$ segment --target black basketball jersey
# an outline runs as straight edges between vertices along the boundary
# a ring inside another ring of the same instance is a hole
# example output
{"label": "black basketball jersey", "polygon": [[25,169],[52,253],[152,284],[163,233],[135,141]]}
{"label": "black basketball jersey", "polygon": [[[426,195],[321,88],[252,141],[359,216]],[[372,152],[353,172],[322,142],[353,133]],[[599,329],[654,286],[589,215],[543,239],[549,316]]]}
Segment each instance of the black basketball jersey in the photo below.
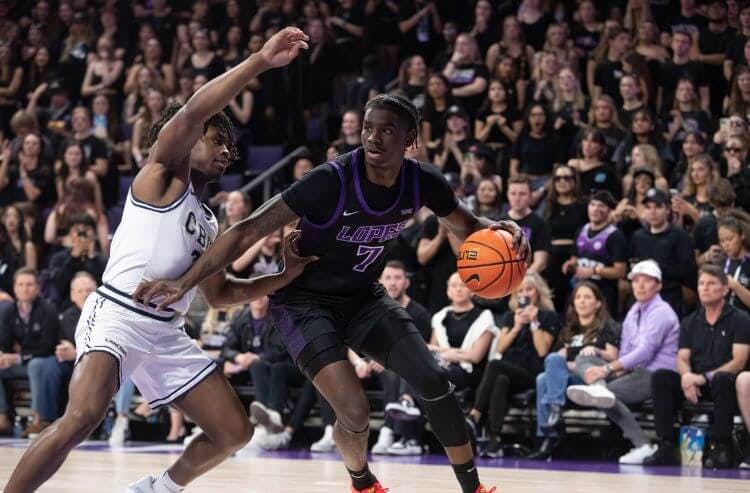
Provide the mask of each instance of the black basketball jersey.
{"label": "black basketball jersey", "polygon": [[308,265],[303,274],[293,281],[286,290],[291,291],[299,290],[347,298],[370,293],[384,266],[388,247],[406,226],[409,220],[421,206],[420,197],[419,162],[404,158],[397,182],[394,186],[398,189],[397,197],[387,209],[375,210],[369,206],[363,193],[362,184],[364,168],[360,163],[364,154],[358,149],[324,165],[333,167],[341,183],[336,210],[325,223],[316,224],[307,217],[301,217],[299,226],[301,230],[300,251],[302,256],[315,255],[320,259]]}

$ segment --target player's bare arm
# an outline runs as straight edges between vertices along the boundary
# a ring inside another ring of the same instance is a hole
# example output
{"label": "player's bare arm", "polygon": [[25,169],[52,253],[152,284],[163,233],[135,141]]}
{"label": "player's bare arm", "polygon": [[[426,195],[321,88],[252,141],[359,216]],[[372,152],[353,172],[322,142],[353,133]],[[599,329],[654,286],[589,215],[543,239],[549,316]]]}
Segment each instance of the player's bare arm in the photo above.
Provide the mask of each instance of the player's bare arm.
{"label": "player's bare arm", "polygon": [[460,241],[464,241],[467,236],[476,231],[485,228],[489,228],[495,230],[505,230],[513,235],[514,243],[514,247],[522,258],[530,259],[531,255],[526,254],[531,251],[528,241],[520,227],[513,221],[506,220],[495,222],[483,217],[478,217],[462,203],[460,201],[458,207],[450,214],[440,219]]}
{"label": "player's bare arm", "polygon": [[[272,36],[259,52],[252,55],[232,69],[210,81],[195,93],[177,113],[160,130],[147,163],[134,181],[134,192],[139,198],[155,205],[166,205],[179,196],[187,187],[190,166],[189,157],[190,151],[199,139],[209,140],[220,137],[209,133],[205,127],[206,121],[213,115],[219,112],[240,93],[250,80],[269,69],[286,65],[296,57],[301,49],[307,49],[307,35],[297,28],[289,27]],[[227,164],[228,156],[219,154],[218,160],[223,160]],[[173,178],[178,180],[182,183],[171,187]]]}
{"label": "player's bare arm", "polygon": [[175,280],[155,280],[142,282],[133,294],[133,299],[141,303],[147,304],[153,299],[158,300],[158,310],[163,309],[178,300],[188,291],[209,277],[218,273],[243,253],[258,240],[298,219],[297,215],[290,209],[279,194],[265,203],[247,218],[234,225],[216,240],[183,276]]}
{"label": "player's bare arm", "polygon": [[222,308],[238,304],[244,304],[283,288],[303,272],[305,265],[316,260],[316,256],[302,257],[298,254],[298,242],[301,234],[297,229],[285,235],[284,244],[284,270],[280,273],[261,276],[249,279],[238,279],[228,275],[222,270],[212,275],[200,283],[199,287],[210,305],[216,308]]}

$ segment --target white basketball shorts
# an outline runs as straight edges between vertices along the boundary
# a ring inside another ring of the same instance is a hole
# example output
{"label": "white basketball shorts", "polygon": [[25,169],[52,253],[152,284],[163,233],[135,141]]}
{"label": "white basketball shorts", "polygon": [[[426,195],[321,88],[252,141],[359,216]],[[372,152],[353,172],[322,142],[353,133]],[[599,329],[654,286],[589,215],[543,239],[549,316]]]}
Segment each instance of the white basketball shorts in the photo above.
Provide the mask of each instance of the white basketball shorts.
{"label": "white basketball shorts", "polygon": [[187,393],[201,382],[216,368],[216,364],[204,353],[184,331],[181,325],[181,317],[177,317],[178,325],[173,321],[158,320],[149,313],[130,306],[100,289],[88,296],[76,329],[77,362],[87,353],[101,351],[112,355],[119,363],[119,383],[131,378],[152,409],[168,404]]}

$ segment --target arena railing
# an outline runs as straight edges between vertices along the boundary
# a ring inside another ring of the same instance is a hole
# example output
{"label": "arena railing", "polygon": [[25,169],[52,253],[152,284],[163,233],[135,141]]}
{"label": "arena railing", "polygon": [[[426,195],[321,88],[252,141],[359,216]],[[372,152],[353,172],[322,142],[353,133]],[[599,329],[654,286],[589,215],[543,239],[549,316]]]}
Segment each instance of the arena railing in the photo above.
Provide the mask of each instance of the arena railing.
{"label": "arena railing", "polygon": [[245,185],[239,189],[241,191],[250,194],[262,185],[263,189],[263,203],[272,197],[273,186],[273,179],[276,174],[285,170],[297,157],[310,154],[310,150],[305,146],[299,146],[291,152],[283,157]]}

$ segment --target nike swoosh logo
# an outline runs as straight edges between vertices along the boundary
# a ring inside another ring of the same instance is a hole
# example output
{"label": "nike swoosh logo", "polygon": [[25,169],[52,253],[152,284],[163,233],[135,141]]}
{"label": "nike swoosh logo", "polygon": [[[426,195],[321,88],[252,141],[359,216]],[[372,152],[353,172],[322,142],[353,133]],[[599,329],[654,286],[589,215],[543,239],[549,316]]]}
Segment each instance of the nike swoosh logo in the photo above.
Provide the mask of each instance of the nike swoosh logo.
{"label": "nike swoosh logo", "polygon": [[356,214],[360,212],[358,211],[354,211],[348,212],[350,211],[344,211],[343,214],[344,217],[350,216]]}

